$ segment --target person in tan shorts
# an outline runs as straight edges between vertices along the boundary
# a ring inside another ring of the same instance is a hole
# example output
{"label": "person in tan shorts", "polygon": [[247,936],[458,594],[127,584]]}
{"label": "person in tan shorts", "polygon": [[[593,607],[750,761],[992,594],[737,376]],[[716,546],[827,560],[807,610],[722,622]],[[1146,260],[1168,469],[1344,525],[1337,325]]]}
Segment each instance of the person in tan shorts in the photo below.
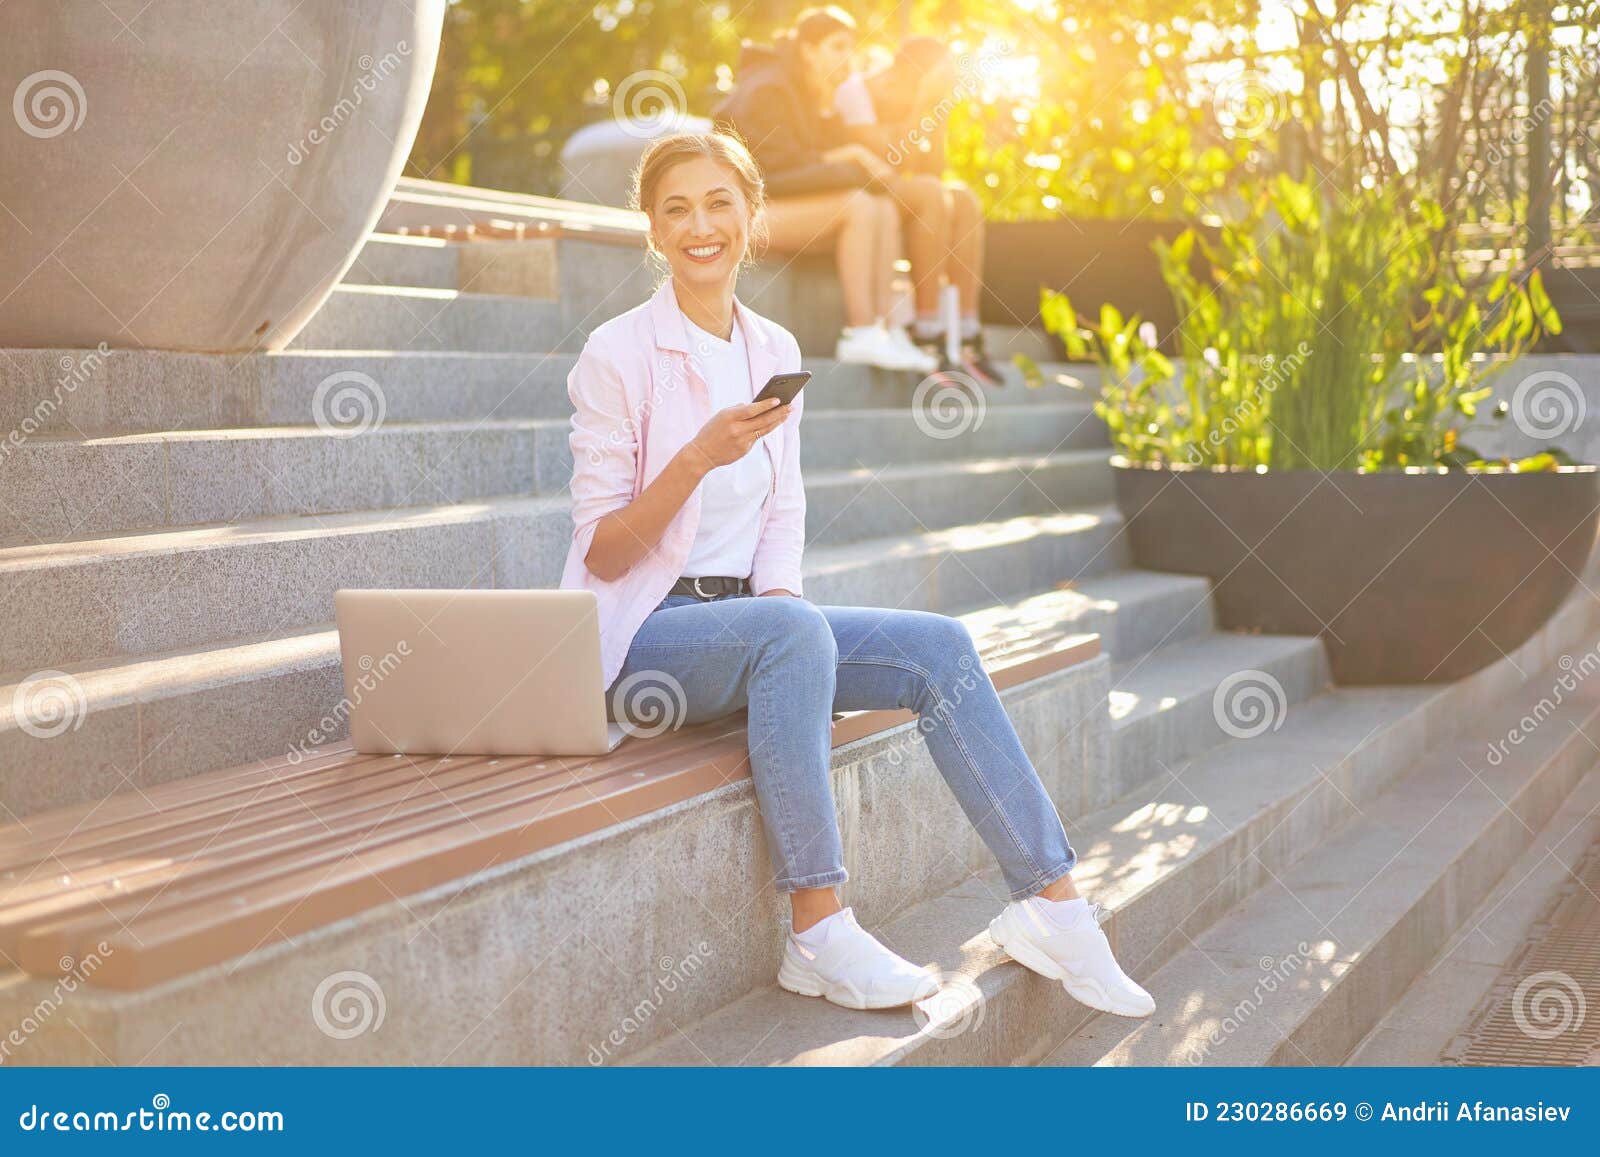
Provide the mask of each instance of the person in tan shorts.
{"label": "person in tan shorts", "polygon": [[[834,105],[849,139],[866,147],[891,168],[883,180],[900,209],[913,276],[916,317],[911,330],[914,341],[941,361],[941,370],[962,369],[987,385],[1003,386],[1002,374],[986,355],[978,314],[986,227],[977,195],[961,181],[944,177],[946,122],[950,108],[965,94],[947,48],[935,38],[920,35],[903,41],[889,65],[869,73],[853,72],[835,90]],[[957,314],[957,341],[946,342],[951,313]],[[953,295],[957,302],[953,311],[940,295]],[[948,357],[952,348],[959,351],[959,366]]]}

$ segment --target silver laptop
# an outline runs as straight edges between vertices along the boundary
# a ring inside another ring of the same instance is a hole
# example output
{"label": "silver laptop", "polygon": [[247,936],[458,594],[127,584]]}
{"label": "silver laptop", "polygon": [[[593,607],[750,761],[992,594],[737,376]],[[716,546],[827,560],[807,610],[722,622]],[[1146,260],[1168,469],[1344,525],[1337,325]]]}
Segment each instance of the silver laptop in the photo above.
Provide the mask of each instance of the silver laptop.
{"label": "silver laptop", "polygon": [[602,755],[615,748],[627,734],[620,725],[607,722],[600,654],[596,596],[585,590],[520,590],[340,589],[334,595],[351,739],[362,753],[537,755]]}

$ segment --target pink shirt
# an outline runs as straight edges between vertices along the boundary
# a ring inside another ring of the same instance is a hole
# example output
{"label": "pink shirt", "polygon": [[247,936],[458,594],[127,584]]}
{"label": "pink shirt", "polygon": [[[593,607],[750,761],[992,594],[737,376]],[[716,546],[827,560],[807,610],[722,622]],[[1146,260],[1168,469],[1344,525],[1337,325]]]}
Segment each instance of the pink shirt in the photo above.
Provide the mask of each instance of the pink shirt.
{"label": "pink shirt", "polygon": [[[597,595],[604,686],[608,688],[620,672],[635,633],[680,576],[695,538],[701,506],[698,488],[669,523],[660,541],[622,576],[608,583],[590,572],[585,562],[600,518],[635,500],[711,417],[710,395],[670,279],[648,301],[594,329],[567,380],[574,411],[569,442],[574,465],[571,486],[574,533],[560,584],[563,589],[589,589]],[[774,482],[764,504],[750,580],[756,594],[779,587],[802,595],[801,564],[804,541],[805,499],[800,467],[799,429],[804,391],[793,401],[788,419],[751,449],[770,455]],[[801,357],[797,342],[786,330],[734,300],[735,324],[742,327],[753,381],[758,391],[774,373],[800,370]]]}

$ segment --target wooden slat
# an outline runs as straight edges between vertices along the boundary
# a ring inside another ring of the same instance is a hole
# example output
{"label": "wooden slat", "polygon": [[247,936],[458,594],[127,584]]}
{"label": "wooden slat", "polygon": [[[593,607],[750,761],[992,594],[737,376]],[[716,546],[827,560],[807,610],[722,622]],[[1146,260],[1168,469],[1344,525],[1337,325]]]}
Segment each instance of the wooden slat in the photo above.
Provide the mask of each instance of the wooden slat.
{"label": "wooden slat", "polygon": [[360,783],[390,766],[385,756],[357,756],[353,752],[311,774],[284,776],[217,790],[214,794],[188,801],[173,800],[158,809],[150,808],[112,823],[87,825],[55,837],[41,836],[14,851],[0,854],[0,905],[14,886],[17,869],[45,859],[63,872],[93,861],[97,856],[142,851],[188,828],[211,830],[229,823],[231,819],[247,809],[254,815],[272,815],[273,809],[312,793]]}
{"label": "wooden slat", "polygon": [[[396,899],[521,857],[749,777],[743,713],[650,739],[631,738],[609,755],[587,758],[363,756],[341,742],[295,765],[282,758],[207,774],[89,807],[61,809],[0,831],[0,947],[36,977],[58,976],[61,959],[96,952],[103,960],[89,982],[113,990],[145,987]],[[1099,637],[1045,631],[981,640],[986,669],[998,690],[1086,661],[1099,653]],[[909,710],[852,712],[833,723],[835,748],[913,721]]]}
{"label": "wooden slat", "polygon": [[67,937],[66,925],[89,932],[106,923],[118,925],[210,897],[254,887],[304,867],[338,862],[364,843],[399,840],[410,834],[474,824],[480,816],[515,804],[548,798],[576,784],[646,775],[656,769],[723,756],[742,742],[743,729],[710,723],[701,729],[687,729],[653,752],[641,742],[632,757],[573,761],[500,760],[497,768],[486,758],[449,760],[453,768],[441,771],[437,760],[393,788],[381,805],[353,811],[309,810],[290,828],[250,832],[245,838],[195,844],[129,869],[117,869],[88,887],[79,886],[0,910],[0,948],[13,952],[22,936],[39,933],[41,919]]}
{"label": "wooden slat", "polygon": [[9,866],[13,856],[42,855],[74,834],[105,828],[236,791],[247,791],[262,783],[305,775],[344,763],[354,752],[353,745],[346,741],[319,748],[316,754],[295,765],[281,757],[195,776],[161,786],[112,796],[90,807],[78,804],[42,812],[22,822],[0,828],[0,872]]}

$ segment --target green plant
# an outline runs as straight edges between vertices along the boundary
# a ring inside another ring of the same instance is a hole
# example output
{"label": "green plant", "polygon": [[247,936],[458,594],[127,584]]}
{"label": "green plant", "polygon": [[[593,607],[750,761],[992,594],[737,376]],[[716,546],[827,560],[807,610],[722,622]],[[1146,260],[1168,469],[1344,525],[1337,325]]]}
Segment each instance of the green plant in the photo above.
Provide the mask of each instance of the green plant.
{"label": "green plant", "polygon": [[1478,458],[1459,438],[1488,392],[1482,378],[1521,354],[1542,332],[1559,332],[1559,323],[1536,272],[1523,286],[1502,274],[1479,299],[1451,261],[1440,256],[1447,223],[1438,206],[1389,191],[1358,189],[1354,195],[1322,198],[1312,186],[1282,176],[1248,193],[1247,211],[1209,244],[1192,230],[1156,250],[1181,320],[1177,334],[1181,368],[1160,354],[1135,318],[1104,305],[1096,322],[1084,324],[1065,295],[1046,290],[1040,303],[1044,324],[1063,338],[1071,357],[1095,359],[1104,371],[1098,409],[1120,451],[1133,462],[1283,469],[1368,469],[1475,464]]}
{"label": "green plant", "polygon": [[[1493,391],[1482,382],[1487,374],[1519,356],[1541,333],[1560,334],[1562,324],[1544,289],[1539,273],[1535,270],[1525,287],[1518,286],[1503,272],[1491,284],[1481,305],[1463,284],[1453,268],[1445,266],[1446,275],[1421,293],[1427,309],[1420,325],[1426,333],[1439,335],[1437,360],[1418,358],[1407,364],[1405,380],[1383,417],[1381,438],[1370,459],[1375,466],[1438,465],[1457,467],[1486,465],[1481,454],[1460,440],[1463,432],[1477,424],[1478,407]],[[1545,469],[1572,461],[1563,451],[1554,449],[1510,465],[1523,469]],[[1505,403],[1496,408],[1495,420],[1504,419]]]}

